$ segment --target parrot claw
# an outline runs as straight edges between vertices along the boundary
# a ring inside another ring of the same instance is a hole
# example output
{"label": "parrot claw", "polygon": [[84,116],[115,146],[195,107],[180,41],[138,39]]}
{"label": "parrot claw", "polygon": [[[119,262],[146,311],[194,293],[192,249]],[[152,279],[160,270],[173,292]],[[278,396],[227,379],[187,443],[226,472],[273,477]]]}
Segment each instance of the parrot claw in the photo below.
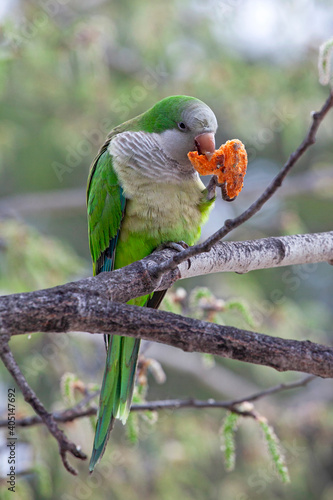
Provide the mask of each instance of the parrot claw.
{"label": "parrot claw", "polygon": [[218,182],[218,177],[215,175],[213,175],[207,187],[207,198],[208,200],[212,200],[216,195],[216,187],[220,187],[221,188],[222,198],[224,201],[230,202],[235,200],[236,196],[232,198],[229,197],[227,193],[227,184],[226,182],[222,183],[222,184]]}
{"label": "parrot claw", "polygon": [[167,248],[172,249],[178,252],[180,252],[185,249],[190,247],[189,246],[186,242],[182,241],[176,242],[169,241],[171,242],[167,242],[163,243],[157,247],[156,251],[160,250],[167,249]]}
{"label": "parrot claw", "polygon": [[225,183],[219,184],[219,187],[221,187],[221,189],[222,197],[224,201],[231,202],[235,200],[236,196],[235,196],[232,198],[229,197],[227,193],[227,182],[223,182]]}
{"label": "parrot claw", "polygon": [[[184,250],[185,249],[189,248],[189,245],[185,242],[181,240],[182,241],[175,242],[171,242],[173,241],[163,243],[157,247],[156,251],[160,250],[167,249],[167,248],[172,249],[178,252],[180,252]],[[191,266],[191,262],[190,259],[187,259],[188,264],[188,268],[189,270]]]}
{"label": "parrot claw", "polygon": [[207,186],[207,200],[209,201],[213,200],[216,196],[216,188],[218,185],[218,179],[216,175],[213,175],[210,180]]}

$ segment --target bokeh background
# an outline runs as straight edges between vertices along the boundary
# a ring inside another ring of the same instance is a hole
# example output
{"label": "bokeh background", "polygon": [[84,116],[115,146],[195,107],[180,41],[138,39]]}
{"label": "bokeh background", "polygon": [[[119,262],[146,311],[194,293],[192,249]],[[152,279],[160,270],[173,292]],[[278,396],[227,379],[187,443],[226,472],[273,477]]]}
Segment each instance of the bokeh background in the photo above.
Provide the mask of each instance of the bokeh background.
{"label": "bokeh background", "polygon": [[[311,120],[310,112],[320,108],[329,91],[318,83],[318,48],[333,32],[333,14],[331,1],[291,0],[182,0],[159,1],[143,0],[1,0],[0,11],[0,293],[24,292],[91,275],[85,209],[85,187],[90,163],[110,128],[145,110],[163,97],[174,94],[189,94],[204,100],[215,112],[219,123],[217,145],[235,136],[246,144],[250,161],[242,195],[231,205],[219,200],[202,234],[207,237],[228,218],[238,214],[255,200],[304,137]],[[236,435],[236,466],[233,472],[225,472],[220,433],[225,412],[221,410],[183,410],[133,418],[125,430],[120,424],[113,432],[104,458],[93,476],[88,476],[87,463],[78,463],[79,476],[73,478],[63,469],[55,441],[44,428],[18,429],[18,472],[16,498],[29,499],[204,499],[250,500],[283,499],[330,500],[333,496],[333,417],[331,381],[316,380],[307,387],[273,396],[254,405],[268,419],[282,443],[292,482],[282,485],[268,456],[267,447],[257,423],[243,418]],[[325,264],[253,272],[247,275],[220,274],[181,282],[166,299],[164,307],[203,318],[284,337],[332,344],[332,268]],[[300,161],[277,195],[250,221],[229,236],[241,240],[276,235],[326,231],[333,228],[332,112],[320,128],[316,145]],[[144,355],[155,360],[148,374],[147,399],[186,397],[229,399],[247,396],[260,389],[301,378],[301,374],[276,372],[270,369],[178,351],[165,346],[145,344]],[[79,391],[65,392],[64,381],[79,380],[91,391],[101,383],[105,355],[102,338],[82,333],[54,336],[37,334],[11,340],[11,347],[27,379],[49,410],[63,409],[82,397]],[[82,419],[63,427],[68,435],[89,454],[93,437],[92,420]],[[7,389],[14,386],[9,374],[0,366],[0,413],[6,418]],[[0,477],[7,474],[6,432],[0,438]],[[32,414],[27,404],[18,395],[16,417]],[[5,479],[0,480],[0,498],[13,498],[6,488]],[[163,384],[158,384],[162,368],[167,378]]]}

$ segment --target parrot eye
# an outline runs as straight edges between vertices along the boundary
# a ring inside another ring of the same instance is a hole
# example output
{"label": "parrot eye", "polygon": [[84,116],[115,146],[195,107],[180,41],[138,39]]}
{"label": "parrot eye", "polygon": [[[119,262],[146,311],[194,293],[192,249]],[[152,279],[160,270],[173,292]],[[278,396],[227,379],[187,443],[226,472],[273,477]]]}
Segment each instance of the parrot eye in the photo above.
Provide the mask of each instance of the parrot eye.
{"label": "parrot eye", "polygon": [[181,131],[185,131],[187,128],[187,127],[184,122],[180,122],[178,123],[178,127]]}

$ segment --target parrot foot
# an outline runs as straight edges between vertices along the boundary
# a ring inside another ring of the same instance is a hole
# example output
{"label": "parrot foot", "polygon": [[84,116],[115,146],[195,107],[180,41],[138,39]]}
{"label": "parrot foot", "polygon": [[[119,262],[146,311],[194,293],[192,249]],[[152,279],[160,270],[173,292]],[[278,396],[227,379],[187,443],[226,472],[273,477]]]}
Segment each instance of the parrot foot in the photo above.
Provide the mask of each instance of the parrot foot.
{"label": "parrot foot", "polygon": [[230,198],[227,193],[227,184],[226,182],[222,183],[222,184],[218,182],[218,179],[216,175],[213,175],[207,187],[207,198],[208,200],[212,200],[216,195],[216,187],[221,187],[222,199],[225,201],[229,202],[233,201],[236,197]]}
{"label": "parrot foot", "polygon": [[175,250],[178,252],[180,252],[185,249],[190,247],[189,246],[186,242],[183,241],[175,242],[170,241],[170,242],[163,243],[156,249],[159,250],[160,250],[168,248]]}
{"label": "parrot foot", "polygon": [[[189,246],[186,242],[182,241],[175,242],[169,241],[171,242],[167,242],[163,243],[157,247],[156,251],[160,250],[167,249],[167,248],[172,249],[178,252],[180,252],[185,249],[189,248]],[[191,266],[191,262],[190,259],[187,259],[188,265],[188,270]]]}
{"label": "parrot foot", "polygon": [[216,188],[218,185],[218,179],[216,175],[213,175],[210,180],[208,185],[207,186],[207,200],[210,201],[216,197]]}

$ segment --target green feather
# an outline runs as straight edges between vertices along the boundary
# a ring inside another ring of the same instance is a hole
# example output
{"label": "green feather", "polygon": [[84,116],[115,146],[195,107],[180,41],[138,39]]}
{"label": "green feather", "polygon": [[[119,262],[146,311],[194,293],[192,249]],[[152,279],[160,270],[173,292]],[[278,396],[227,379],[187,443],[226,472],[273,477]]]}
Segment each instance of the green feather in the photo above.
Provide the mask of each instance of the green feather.
{"label": "green feather", "polygon": [[181,121],[181,116],[185,105],[191,103],[200,103],[203,105],[205,104],[193,97],[187,96],[171,96],[160,101],[149,110],[137,118],[141,131],[160,133],[168,129],[177,128],[178,126],[178,122]]}
{"label": "green feather", "polygon": [[104,151],[95,161],[93,165],[89,176],[87,194],[88,218],[88,225],[89,245],[92,258],[95,275],[102,271],[103,264],[106,257],[113,258],[122,219],[124,214],[125,204],[125,199],[123,195],[122,190],[112,164],[112,159],[108,151]]}
{"label": "green feather", "polygon": [[138,116],[127,121],[113,129],[108,136],[108,142],[116,135],[125,131],[141,131],[149,133],[160,133],[169,129],[177,128],[177,124],[181,119],[182,112],[187,104],[196,104],[206,106],[203,102],[196,98],[189,96],[177,95],[167,97],[158,102],[154,106]]}
{"label": "green feather", "polygon": [[140,340],[123,336],[122,341],[121,364],[120,394],[118,410],[116,416],[118,418],[125,424],[129,414],[133,394],[135,377],[136,368],[140,344]]}
{"label": "green feather", "polygon": [[[157,208],[161,202],[167,209],[169,216],[153,223],[149,215],[149,207],[144,197],[139,196],[126,200],[114,167],[114,159],[110,155],[108,147],[114,136],[124,131],[139,131],[160,133],[167,129],[176,127],[185,106],[203,103],[195,98],[186,96],[174,96],[162,100],[145,113],[117,127],[111,131],[93,163],[89,176],[87,194],[89,243],[93,264],[94,275],[104,271],[110,271],[127,265],[148,255],[159,245],[167,241],[184,241],[191,245],[199,238],[201,226],[208,216],[214,200],[207,201],[207,193],[200,181],[196,180],[184,181],[180,187],[161,183],[155,194]],[[116,335],[107,336],[107,353],[105,369],[101,390],[99,409],[92,454],[89,467],[91,473],[104,452],[109,434],[116,418],[125,423],[129,414],[133,392],[140,340]],[[133,299],[127,303],[141,306],[158,307],[163,295],[159,291],[157,297],[146,296]],[[157,186],[153,186],[153,193]]]}

